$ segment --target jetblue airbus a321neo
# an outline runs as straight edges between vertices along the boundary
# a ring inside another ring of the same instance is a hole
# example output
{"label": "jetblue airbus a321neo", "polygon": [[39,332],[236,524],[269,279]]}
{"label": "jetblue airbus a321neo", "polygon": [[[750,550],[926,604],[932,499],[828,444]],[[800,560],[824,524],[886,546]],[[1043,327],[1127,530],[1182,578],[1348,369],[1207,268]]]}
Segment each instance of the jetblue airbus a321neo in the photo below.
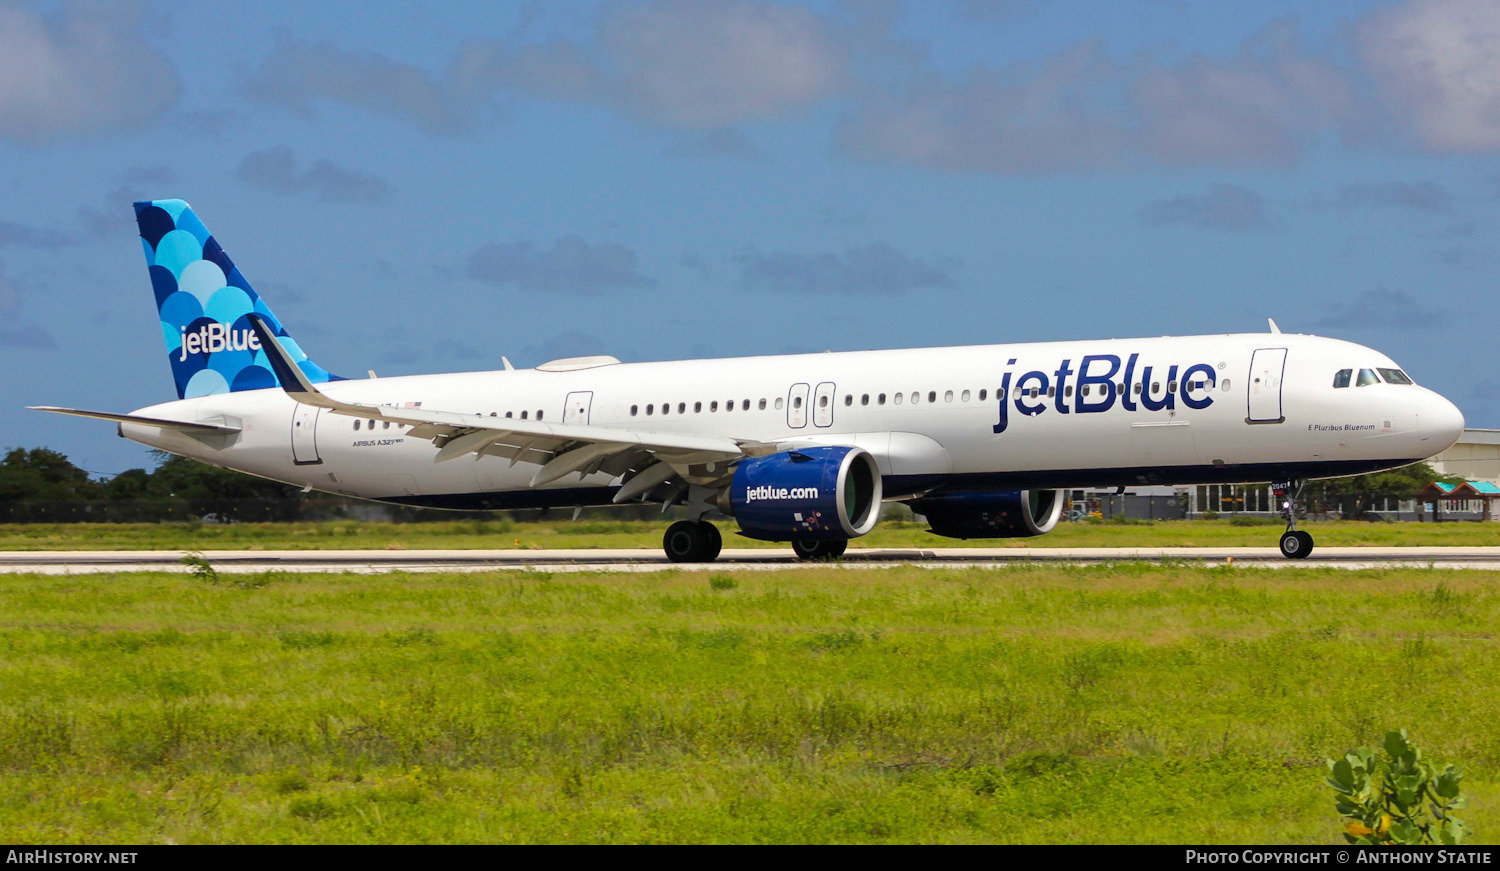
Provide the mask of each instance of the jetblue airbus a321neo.
{"label": "jetblue airbus a321neo", "polygon": [[[1269,481],[1290,500],[1306,479],[1366,473],[1429,458],[1457,441],[1464,418],[1449,400],[1417,384],[1388,356],[1357,344],[1313,336],[1267,333],[896,350],[627,364],[606,355],[558,360],[529,369],[349,380],[331,374],[310,359],[185,201],[159,200],[134,204],[178,399],[124,415],[46,406],[43,410],[116,421],[121,436],[203,462],[317,490],[391,503],[458,509],[561,507],[642,501],[684,506],[688,517],[667,529],[663,547],[672,561],[713,561],[722,541],[709,515],[731,516],[746,537],[790,543],[802,558],[835,556],[875,526],[882,501],[906,501],[941,535],[960,538],[1026,537],[1050,532],[1060,516],[1062,488]],[[1306,557],[1313,543],[1290,509],[1281,548],[1286,557]]]}

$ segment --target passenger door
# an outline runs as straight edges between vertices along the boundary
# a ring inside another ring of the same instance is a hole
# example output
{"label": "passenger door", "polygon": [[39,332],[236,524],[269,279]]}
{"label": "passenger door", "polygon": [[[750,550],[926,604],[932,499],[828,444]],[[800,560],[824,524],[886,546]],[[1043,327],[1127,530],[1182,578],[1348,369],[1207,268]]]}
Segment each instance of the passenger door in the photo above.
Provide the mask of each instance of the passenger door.
{"label": "passenger door", "polygon": [[316,439],[316,425],[322,408],[299,403],[294,408],[291,432],[292,447],[295,465],[307,465],[318,464],[322,462],[318,454]]}
{"label": "passenger door", "polygon": [[1285,348],[1259,349],[1253,353],[1248,388],[1248,410],[1246,423],[1265,424],[1282,423],[1285,419],[1282,412],[1282,383],[1287,352]]}

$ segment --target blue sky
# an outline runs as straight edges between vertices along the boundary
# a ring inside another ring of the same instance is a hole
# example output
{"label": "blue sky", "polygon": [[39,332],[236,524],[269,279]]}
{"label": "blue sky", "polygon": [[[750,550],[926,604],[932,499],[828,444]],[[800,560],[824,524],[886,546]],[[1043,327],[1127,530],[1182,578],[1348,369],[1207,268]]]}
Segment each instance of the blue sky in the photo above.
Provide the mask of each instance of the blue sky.
{"label": "blue sky", "polygon": [[335,373],[392,375],[533,365],[554,357],[607,352],[629,361],[807,351],[1263,330],[1270,316],[1285,330],[1341,337],[1378,348],[1462,407],[1471,426],[1500,426],[1500,377],[1495,360],[1497,221],[1500,216],[1500,5],[1487,0],[1211,3],[990,0],[794,3],[719,0],[475,3],[0,3],[0,446],[52,446],[98,473],[151,464],[108,426],[25,411],[27,403],[126,411],[175,396],[129,202],[179,196],[193,207],[311,357]]}

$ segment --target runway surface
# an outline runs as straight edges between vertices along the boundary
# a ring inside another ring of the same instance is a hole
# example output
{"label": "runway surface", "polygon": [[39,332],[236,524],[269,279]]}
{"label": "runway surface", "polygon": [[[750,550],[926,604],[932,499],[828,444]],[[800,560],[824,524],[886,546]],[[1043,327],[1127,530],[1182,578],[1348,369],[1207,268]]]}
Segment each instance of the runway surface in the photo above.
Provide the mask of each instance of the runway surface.
{"label": "runway surface", "polygon": [[[658,550],[365,550],[201,551],[217,572],[472,572],[502,570],[651,572],[672,568],[687,570],[785,570],[811,565],[801,561],[788,549],[726,549],[713,564],[673,564]],[[1307,560],[1285,560],[1276,548],[1055,548],[1013,547],[1009,548],[850,549],[841,561],[827,564],[849,569],[912,565],[932,568],[1010,565],[1027,562],[1086,564],[1117,561],[1190,562],[1213,565],[1232,563],[1269,567],[1315,566],[1351,569],[1404,566],[1500,570],[1500,547],[1317,547]],[[192,568],[181,563],[184,551],[35,551],[0,553],[0,573],[87,574],[141,571],[191,572]]]}

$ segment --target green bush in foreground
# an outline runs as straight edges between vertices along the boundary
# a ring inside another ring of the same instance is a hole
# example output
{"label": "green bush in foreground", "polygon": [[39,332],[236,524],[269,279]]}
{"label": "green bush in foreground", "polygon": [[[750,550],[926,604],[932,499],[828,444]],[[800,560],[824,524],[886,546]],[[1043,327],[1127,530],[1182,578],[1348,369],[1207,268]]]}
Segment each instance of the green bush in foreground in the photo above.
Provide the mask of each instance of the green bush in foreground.
{"label": "green bush in foreground", "polygon": [[1461,771],[1450,763],[1438,775],[1433,764],[1422,760],[1421,750],[1409,742],[1406,729],[1387,732],[1383,742],[1388,758],[1380,761],[1369,748],[1352,749],[1340,760],[1326,760],[1332,776],[1326,780],[1338,794],[1335,807],[1346,820],[1344,838],[1352,845],[1380,845],[1459,844],[1470,833],[1466,823],[1451,814],[1468,803],[1460,790]]}

